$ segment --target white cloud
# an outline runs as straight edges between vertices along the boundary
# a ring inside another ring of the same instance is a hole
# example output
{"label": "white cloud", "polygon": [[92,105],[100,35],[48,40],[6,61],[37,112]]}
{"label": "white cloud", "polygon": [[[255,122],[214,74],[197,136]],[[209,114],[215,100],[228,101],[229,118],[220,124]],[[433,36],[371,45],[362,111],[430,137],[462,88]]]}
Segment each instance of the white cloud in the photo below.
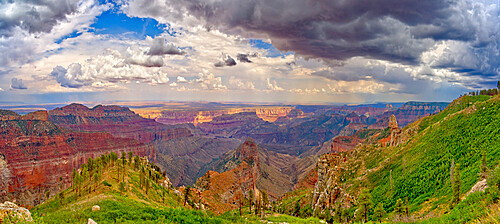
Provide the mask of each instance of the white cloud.
{"label": "white cloud", "polygon": [[276,80],[270,81],[270,78],[268,78],[266,79],[267,83],[267,88],[268,90],[277,91],[284,91],[284,89],[278,86]]}
{"label": "white cloud", "polygon": [[229,85],[231,89],[249,90],[255,90],[255,86],[253,82],[249,81],[244,81],[233,76],[232,75],[229,79]]}
{"label": "white cloud", "polygon": [[223,86],[221,77],[215,77],[215,75],[211,73],[209,74],[199,73],[199,78],[194,80],[193,79],[194,83],[198,83],[201,87],[202,89],[207,90],[226,90],[227,88],[228,87],[224,85]]}
{"label": "white cloud", "polygon": [[177,82],[180,83],[187,83],[187,79],[186,81],[185,77],[179,76],[177,76]]}

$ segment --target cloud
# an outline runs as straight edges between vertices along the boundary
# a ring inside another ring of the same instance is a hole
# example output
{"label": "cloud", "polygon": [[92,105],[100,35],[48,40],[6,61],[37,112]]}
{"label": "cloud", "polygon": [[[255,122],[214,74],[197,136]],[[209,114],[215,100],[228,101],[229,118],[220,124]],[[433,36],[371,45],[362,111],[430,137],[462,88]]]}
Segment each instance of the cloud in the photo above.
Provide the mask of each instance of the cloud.
{"label": "cloud", "polygon": [[177,76],[177,83],[187,83],[187,81],[184,77],[180,76]]}
{"label": "cloud", "polygon": [[255,86],[253,82],[249,81],[244,81],[233,76],[231,76],[228,81],[231,89],[248,90],[255,90]]}
{"label": "cloud", "polygon": [[11,88],[16,89],[27,89],[27,86],[24,84],[22,79],[12,78],[11,81]]}
{"label": "cloud", "polygon": [[148,61],[150,58],[159,56],[146,56],[139,52],[143,52],[142,49],[135,49],[127,48],[127,54],[123,54],[116,50],[108,49],[107,53],[90,58],[81,63],[72,63],[66,68],[59,66],[54,67],[49,76],[54,78],[62,87],[75,88],[80,88],[85,86],[97,88],[110,87],[115,88],[117,83],[129,83],[135,81],[155,85],[168,83],[169,79],[166,72],[163,68],[154,66],[155,63],[162,64],[162,62]]}
{"label": "cloud", "polygon": [[199,73],[199,78],[194,80],[194,82],[199,84],[203,90],[226,90],[227,88],[228,87],[224,85],[223,86],[221,77],[216,77],[211,73],[209,74]]}
{"label": "cloud", "polygon": [[56,66],[53,70],[49,75],[53,77],[55,77],[56,81],[63,87],[74,88],[79,88],[85,85],[85,81],[83,77],[82,68],[82,66],[78,63],[73,63],[68,66],[68,69],[63,68],[65,67],[60,66]]}
{"label": "cloud", "polygon": [[21,29],[31,33],[49,33],[58,22],[66,20],[68,15],[77,12],[79,0],[50,0],[42,1],[20,0],[15,1],[2,1],[0,4],[0,11],[3,11],[0,15],[0,36],[6,37],[14,35],[14,29]]}
{"label": "cloud", "polygon": [[157,37],[150,42],[152,42],[150,48],[147,53],[149,55],[158,55],[181,55],[185,53],[179,49],[174,45],[170,43],[169,44],[165,44],[165,39],[162,37]]}
{"label": "cloud", "polygon": [[239,53],[238,55],[237,53],[237,58],[240,62],[247,63],[252,63],[251,59],[250,61],[248,57],[249,57],[249,54],[243,54]]}
{"label": "cloud", "polygon": [[284,91],[284,89],[278,86],[276,80],[270,81],[270,78],[268,78],[266,79],[267,83],[267,89],[273,91]]}
{"label": "cloud", "polygon": [[138,65],[148,67],[161,67],[164,65],[164,61],[162,57],[157,55],[149,55],[145,54],[145,52],[140,49],[136,47],[130,47],[126,50],[129,55],[129,57],[125,59],[124,63]]}
{"label": "cloud", "polygon": [[232,66],[236,65],[236,62],[231,56],[227,55],[228,56],[223,56],[223,60],[215,63],[214,66],[217,67]]}
{"label": "cloud", "polygon": [[[269,39],[273,46],[282,51],[291,51],[304,58],[318,58],[333,66],[342,66],[344,61],[359,57],[414,66],[413,70],[423,72],[413,74],[420,77],[429,76],[439,76],[439,73],[454,73],[460,76],[475,76],[480,83],[491,82],[490,77],[500,75],[500,32],[497,1],[487,0],[458,0],[454,1],[444,0],[402,1],[394,0],[371,1],[365,0],[342,1],[300,0],[275,0],[267,1],[223,0],[215,1],[193,0],[188,1],[180,0],[130,0],[124,9],[129,14],[144,17],[149,17],[186,26],[201,25],[231,35],[253,38]],[[358,79],[359,77],[350,78],[338,76],[339,80]],[[447,46],[440,52],[435,50],[441,45]],[[224,66],[223,62],[217,62],[216,66]],[[244,58],[235,57],[242,62],[246,62]],[[428,58],[436,59],[431,62]]]}

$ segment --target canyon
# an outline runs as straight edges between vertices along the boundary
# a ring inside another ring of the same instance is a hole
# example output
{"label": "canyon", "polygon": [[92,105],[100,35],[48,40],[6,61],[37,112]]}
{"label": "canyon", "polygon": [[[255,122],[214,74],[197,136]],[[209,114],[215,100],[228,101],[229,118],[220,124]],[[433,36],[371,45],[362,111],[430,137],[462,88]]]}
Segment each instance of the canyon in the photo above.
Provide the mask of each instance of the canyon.
{"label": "canyon", "polygon": [[[164,170],[174,186],[191,185],[196,183],[206,189],[207,184],[233,176],[249,177],[249,170],[255,170],[256,182],[251,185],[266,190],[271,198],[278,198],[287,191],[312,185],[318,177],[314,173],[316,161],[323,153],[346,152],[377,134],[373,129],[382,130],[389,125],[390,116],[394,113],[400,127],[420,116],[437,112],[445,108],[442,104],[410,102],[399,108],[362,106],[271,106],[219,109],[205,113],[189,111],[168,112],[163,123],[142,116],[127,107],[98,105],[91,108],[81,104],[72,104],[47,111],[38,111],[21,116],[13,111],[1,110],[0,117],[0,157],[0,198],[7,200],[14,199],[26,206],[33,206],[43,201],[45,192],[56,193],[71,182],[70,172],[89,158],[113,151],[118,153],[132,151],[135,155],[144,156]],[[227,186],[221,186],[216,189],[227,189],[240,185],[229,181]],[[247,158],[257,158],[257,165],[250,163]],[[240,151],[254,152],[252,157]],[[402,142],[401,138],[395,138],[392,142]],[[222,203],[230,203],[229,196]],[[272,180],[278,180],[279,188]],[[390,138],[381,141],[391,142]],[[245,186],[251,183],[240,183]]]}
{"label": "canyon", "polygon": [[[146,118],[152,119],[160,123],[172,125],[190,123],[196,125],[203,123],[212,121],[215,118],[224,115],[228,115],[247,112],[254,112],[261,119],[272,123],[281,117],[286,117],[295,108],[291,107],[266,106],[268,107],[230,108],[232,109],[197,111],[199,110],[136,110],[138,114]],[[298,114],[293,112],[293,116],[301,116]]]}
{"label": "canyon", "polygon": [[1,110],[0,115],[0,147],[1,151],[0,160],[0,200],[14,200],[18,203],[29,207],[41,203],[46,191],[56,193],[71,182],[71,173],[73,168],[77,168],[90,157],[94,158],[102,154],[113,152],[119,153],[124,152],[132,152],[136,155],[154,158],[155,152],[154,147],[133,139],[116,137],[106,132],[88,133],[71,131],[60,128],[49,120],[47,111],[40,111],[21,116],[11,111]]}

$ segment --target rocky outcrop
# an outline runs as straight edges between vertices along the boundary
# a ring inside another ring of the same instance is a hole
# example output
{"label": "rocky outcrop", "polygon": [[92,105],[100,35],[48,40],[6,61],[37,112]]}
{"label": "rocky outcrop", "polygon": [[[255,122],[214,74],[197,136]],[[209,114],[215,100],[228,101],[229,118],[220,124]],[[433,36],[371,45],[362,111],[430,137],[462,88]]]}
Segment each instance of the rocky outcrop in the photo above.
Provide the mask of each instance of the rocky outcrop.
{"label": "rocky outcrop", "polygon": [[[129,138],[118,138],[106,132],[87,133],[62,130],[47,119],[46,112],[35,112],[37,113],[21,116],[8,112],[9,120],[2,116],[0,123],[0,200],[15,200],[19,203],[28,206],[34,206],[44,200],[45,191],[50,191],[52,195],[70,183],[70,175],[73,168],[77,168],[90,157],[96,157],[112,151],[119,153],[132,151],[136,155],[154,157],[155,151],[153,147]],[[62,177],[62,182],[58,180]]]}
{"label": "rocky outcrop", "polygon": [[0,222],[5,222],[5,218],[8,216],[14,217],[14,216],[19,218],[28,222],[32,222],[33,220],[30,211],[27,209],[19,206],[9,201],[5,201],[4,203],[0,203]]}
{"label": "rocky outcrop", "polygon": [[[386,112],[383,116],[389,117],[393,115],[397,118],[398,122],[400,128],[404,127],[420,118],[433,114],[437,113],[443,110],[447,107],[449,103],[433,102],[407,102],[397,109],[398,110]],[[387,127],[387,124],[383,126]]]}
{"label": "rocky outcrop", "polygon": [[487,179],[483,179],[483,180],[477,182],[466,195],[467,196],[472,193],[481,191],[484,192],[488,186]]}
{"label": "rocky outcrop", "polygon": [[149,143],[156,140],[167,140],[175,138],[193,136],[188,126],[169,126],[158,123],[153,120],[144,118],[132,112],[129,108],[116,106],[105,106],[99,105],[93,108],[89,108],[80,104],[71,104],[66,106],[49,111],[49,120],[60,127],[77,131],[96,132],[108,132],[117,137],[132,138],[145,143]]}
{"label": "rocky outcrop", "polygon": [[394,146],[397,144],[397,140],[398,136],[401,132],[402,131],[398,128],[398,124],[395,116],[393,115],[392,114],[389,120],[389,125],[390,133],[390,140],[389,144],[390,146]]}
{"label": "rocky outcrop", "polygon": [[210,208],[218,212],[225,212],[235,207],[237,191],[247,196],[249,191],[257,192],[260,190],[265,190],[271,199],[276,199],[286,192],[292,190],[293,184],[289,177],[285,175],[281,172],[287,165],[292,163],[296,158],[291,156],[268,151],[260,147],[252,139],[248,139],[236,149],[225,154],[222,159],[211,165],[212,169],[203,176],[199,178],[195,186],[202,191],[203,198],[206,198]]}
{"label": "rocky outcrop", "polygon": [[339,154],[334,153],[332,154],[323,154],[318,160],[316,169],[318,175],[318,179],[315,185],[313,193],[312,202],[313,214],[320,214],[326,209],[334,209],[334,203],[338,203],[342,204],[342,207],[351,207],[354,202],[354,198],[348,194],[342,189],[341,182],[341,174],[344,169],[343,162],[345,162],[346,158]]}

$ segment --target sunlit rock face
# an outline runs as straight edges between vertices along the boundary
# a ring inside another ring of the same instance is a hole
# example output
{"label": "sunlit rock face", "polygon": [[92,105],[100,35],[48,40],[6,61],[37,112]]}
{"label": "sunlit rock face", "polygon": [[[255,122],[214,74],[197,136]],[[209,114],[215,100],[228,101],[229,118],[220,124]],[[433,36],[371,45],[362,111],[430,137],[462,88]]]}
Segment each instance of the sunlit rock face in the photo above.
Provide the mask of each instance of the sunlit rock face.
{"label": "sunlit rock face", "polygon": [[292,190],[293,184],[289,177],[283,171],[287,165],[292,163],[298,159],[292,156],[269,151],[257,145],[254,140],[249,138],[243,143],[235,149],[223,155],[221,160],[215,162],[209,165],[211,169],[205,175],[199,178],[195,186],[202,191],[203,198],[207,199],[208,207],[217,212],[221,213],[235,208],[235,204],[237,201],[236,195],[238,191],[247,197],[250,190],[256,193],[264,189],[271,199],[276,199],[286,192]]}
{"label": "sunlit rock face", "polygon": [[142,142],[147,143],[157,140],[166,140],[175,138],[192,136],[192,134],[188,127],[182,126],[170,126],[161,124],[151,119],[143,118],[126,107],[114,106],[97,106],[92,109],[80,104],[72,104],[67,106],[59,108],[49,111],[49,120],[60,127],[78,131],[84,131],[99,132],[103,131],[108,132],[117,137],[132,138]]}
{"label": "sunlit rock face", "polygon": [[252,107],[250,108],[237,108],[222,110],[209,110],[203,111],[181,110],[166,110],[153,112],[147,111],[140,111],[140,115],[146,118],[154,119],[158,122],[171,125],[180,124],[190,123],[196,125],[203,123],[210,122],[216,117],[224,115],[229,115],[238,113],[249,112],[254,112],[260,118],[265,121],[274,122],[282,117],[286,117],[292,112],[292,117],[302,117],[303,113],[301,114],[292,107]]}
{"label": "sunlit rock face", "polygon": [[20,205],[33,206],[45,200],[45,192],[50,191],[52,195],[70,184],[71,180],[70,176],[73,168],[77,168],[91,157],[95,158],[104,153],[114,152],[118,153],[131,151],[136,155],[154,158],[155,152],[153,147],[131,138],[120,138],[104,132],[88,133],[61,129],[56,125],[48,120],[48,113],[44,110],[21,116],[9,111],[0,111],[0,200],[16,200]]}

